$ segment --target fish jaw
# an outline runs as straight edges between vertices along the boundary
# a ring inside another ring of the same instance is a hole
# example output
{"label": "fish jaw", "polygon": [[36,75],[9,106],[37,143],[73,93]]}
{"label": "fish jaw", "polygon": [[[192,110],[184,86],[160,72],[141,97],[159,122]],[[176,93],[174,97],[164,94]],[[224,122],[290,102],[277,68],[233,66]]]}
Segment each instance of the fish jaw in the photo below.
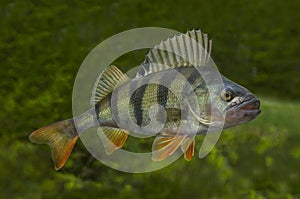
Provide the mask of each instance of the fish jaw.
{"label": "fish jaw", "polygon": [[225,128],[231,127],[234,126],[248,122],[252,120],[258,116],[261,112],[260,107],[260,101],[256,96],[251,93],[249,93],[243,97],[241,97],[237,100],[233,102],[233,103],[226,111]]}

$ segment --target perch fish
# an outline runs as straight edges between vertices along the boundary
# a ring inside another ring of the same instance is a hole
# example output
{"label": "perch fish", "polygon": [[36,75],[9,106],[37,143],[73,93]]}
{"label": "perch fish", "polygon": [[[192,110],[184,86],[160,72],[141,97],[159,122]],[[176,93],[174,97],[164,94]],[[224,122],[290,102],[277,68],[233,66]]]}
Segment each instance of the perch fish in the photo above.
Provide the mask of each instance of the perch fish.
{"label": "perch fish", "polygon": [[123,146],[130,132],[134,132],[142,134],[150,134],[156,136],[152,145],[152,161],[159,161],[163,160],[174,153],[177,149],[181,149],[186,160],[191,160],[194,154],[195,138],[197,134],[210,133],[209,127],[217,127],[227,128],[248,122],[253,119],[261,112],[259,99],[247,89],[219,74],[215,68],[211,66],[210,58],[212,43],[208,38],[207,34],[203,34],[200,30],[193,30],[162,42],[150,50],[137,73],[135,78],[130,78],[115,66],[109,66],[99,76],[93,89],[91,108],[77,117],[52,124],[34,131],[29,137],[32,142],[50,145],[52,156],[56,170],[61,169],[67,160],[79,135],[91,127],[98,127],[109,142],[103,142],[107,155],[112,153]]}

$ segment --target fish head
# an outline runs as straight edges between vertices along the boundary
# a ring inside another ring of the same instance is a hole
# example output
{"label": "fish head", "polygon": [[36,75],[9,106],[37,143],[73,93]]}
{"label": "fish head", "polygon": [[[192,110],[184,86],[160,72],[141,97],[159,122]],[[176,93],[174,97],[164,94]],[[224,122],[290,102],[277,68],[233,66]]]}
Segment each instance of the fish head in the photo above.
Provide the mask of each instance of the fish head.
{"label": "fish head", "polygon": [[229,82],[221,92],[221,97],[225,104],[226,103],[227,103],[225,111],[226,115],[225,122],[225,128],[238,125],[252,120],[258,116],[261,112],[260,107],[260,101],[255,95],[245,88],[239,85],[232,82]]}
{"label": "fish head", "polygon": [[260,100],[252,93],[247,89],[240,85],[222,76],[222,85],[220,82],[212,81],[204,88],[203,86],[199,86],[195,89],[195,93],[197,94],[200,113],[197,117],[200,123],[207,125],[215,124],[216,126],[220,124],[224,124],[223,128],[227,128],[241,124],[252,120],[261,113],[260,106]]}
{"label": "fish head", "polygon": [[215,120],[221,119],[220,114],[223,120],[225,115],[224,128],[228,128],[234,126],[245,123],[252,120],[258,116],[261,112],[260,107],[260,100],[252,93],[247,89],[240,85],[231,81],[223,76],[224,87],[217,89],[213,89],[213,99],[211,106],[212,111],[211,118]]}

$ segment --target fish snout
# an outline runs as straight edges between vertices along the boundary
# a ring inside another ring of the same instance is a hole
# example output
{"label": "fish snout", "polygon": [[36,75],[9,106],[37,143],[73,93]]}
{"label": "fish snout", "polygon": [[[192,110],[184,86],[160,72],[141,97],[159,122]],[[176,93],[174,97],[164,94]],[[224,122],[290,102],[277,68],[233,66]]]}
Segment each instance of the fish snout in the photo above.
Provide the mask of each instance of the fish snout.
{"label": "fish snout", "polygon": [[239,106],[237,111],[241,113],[243,113],[243,117],[251,119],[253,119],[258,115],[261,113],[260,106],[261,102],[260,101],[256,96],[251,93],[247,93],[241,100],[241,104]]}
{"label": "fish snout", "polygon": [[261,104],[259,99],[253,94],[251,93],[249,93],[240,98],[241,105],[240,108],[242,110],[256,110],[260,108],[260,104]]}
{"label": "fish snout", "polygon": [[239,104],[228,109],[226,115],[226,127],[234,126],[240,124],[247,122],[253,119],[258,115],[261,113],[260,106],[260,101],[256,96],[251,93],[249,93],[240,98],[240,102]]}

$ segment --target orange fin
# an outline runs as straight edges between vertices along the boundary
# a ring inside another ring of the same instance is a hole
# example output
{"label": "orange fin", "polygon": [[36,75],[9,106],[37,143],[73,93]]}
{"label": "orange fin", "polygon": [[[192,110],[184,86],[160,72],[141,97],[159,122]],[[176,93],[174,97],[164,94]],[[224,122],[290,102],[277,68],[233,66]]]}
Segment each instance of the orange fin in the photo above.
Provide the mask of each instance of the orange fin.
{"label": "orange fin", "polygon": [[50,125],[39,129],[30,134],[29,138],[32,142],[42,144],[47,144],[49,145],[51,150],[52,158],[54,162],[55,169],[57,170],[64,166],[75,144],[78,137],[76,133],[76,129],[73,122],[73,119],[68,119],[70,120],[66,120],[52,124]]}
{"label": "orange fin", "polygon": [[185,136],[177,135],[167,135],[165,136],[160,136],[156,137],[153,143],[152,148],[152,160],[155,161],[159,161],[163,160],[174,153],[178,148],[182,142],[184,140]]}
{"label": "orange fin", "polygon": [[194,148],[195,142],[194,138],[191,138],[187,137],[183,142],[181,146],[181,150],[182,150],[184,154],[184,158],[188,161],[190,161],[192,158],[194,154]]}
{"label": "orange fin", "polygon": [[101,128],[103,132],[102,134],[98,129],[98,133],[97,133],[100,137],[104,145],[106,153],[109,155],[113,153],[116,150],[122,147],[127,139],[128,137],[128,131],[116,128],[106,127],[101,127]]}

